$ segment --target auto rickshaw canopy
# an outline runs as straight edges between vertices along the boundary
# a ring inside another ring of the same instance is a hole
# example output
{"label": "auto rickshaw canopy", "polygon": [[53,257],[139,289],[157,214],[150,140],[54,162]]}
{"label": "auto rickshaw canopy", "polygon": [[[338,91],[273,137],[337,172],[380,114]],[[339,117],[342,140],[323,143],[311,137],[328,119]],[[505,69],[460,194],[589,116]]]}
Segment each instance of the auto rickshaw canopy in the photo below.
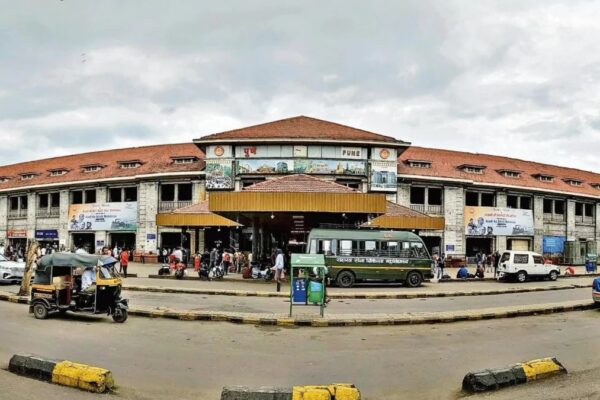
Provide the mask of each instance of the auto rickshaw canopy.
{"label": "auto rickshaw canopy", "polygon": [[48,268],[59,267],[83,268],[93,266],[106,266],[114,264],[118,262],[116,259],[110,256],[85,254],[63,253],[54,253],[52,254],[43,256],[37,263],[36,271],[42,272],[47,270]]}

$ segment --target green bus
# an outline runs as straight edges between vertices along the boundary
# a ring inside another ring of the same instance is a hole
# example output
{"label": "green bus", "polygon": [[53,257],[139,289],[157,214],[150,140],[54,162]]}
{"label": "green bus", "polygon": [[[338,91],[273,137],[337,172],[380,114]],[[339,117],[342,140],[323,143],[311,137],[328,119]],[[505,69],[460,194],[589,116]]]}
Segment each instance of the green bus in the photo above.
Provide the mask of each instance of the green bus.
{"label": "green bus", "polygon": [[340,287],[348,288],[361,281],[371,280],[403,282],[407,287],[417,287],[421,285],[424,279],[429,279],[433,277],[431,268],[432,260],[424,243],[420,237],[414,233],[401,231],[359,230],[327,229],[312,229],[309,235],[307,246],[307,254],[324,254],[329,273],[329,278]]}

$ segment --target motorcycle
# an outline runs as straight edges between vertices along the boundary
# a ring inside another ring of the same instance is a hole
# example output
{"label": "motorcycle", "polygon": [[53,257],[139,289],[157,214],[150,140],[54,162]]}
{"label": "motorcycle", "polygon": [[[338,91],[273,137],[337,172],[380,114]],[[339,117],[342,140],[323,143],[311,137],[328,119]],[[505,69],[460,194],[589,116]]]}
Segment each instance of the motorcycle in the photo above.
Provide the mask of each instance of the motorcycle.
{"label": "motorcycle", "polygon": [[176,264],[175,274],[175,278],[178,279],[183,279],[186,274],[186,272],[187,266],[183,263],[179,262],[181,263]]}
{"label": "motorcycle", "polygon": [[262,279],[266,281],[270,281],[274,278],[275,272],[274,274],[274,270],[269,267],[264,265],[259,266],[256,265],[252,267],[252,279]]}
{"label": "motorcycle", "polygon": [[222,279],[224,276],[224,269],[222,264],[218,264],[220,265],[213,266],[208,273],[208,278],[209,280],[216,279]]}
{"label": "motorcycle", "polygon": [[163,265],[159,268],[158,273],[159,276],[168,275],[170,275],[170,268],[168,264],[161,264]]}
{"label": "motorcycle", "polygon": [[209,278],[209,271],[208,266],[205,262],[201,263],[200,267],[197,272],[198,272],[198,275],[201,280],[208,280]]}

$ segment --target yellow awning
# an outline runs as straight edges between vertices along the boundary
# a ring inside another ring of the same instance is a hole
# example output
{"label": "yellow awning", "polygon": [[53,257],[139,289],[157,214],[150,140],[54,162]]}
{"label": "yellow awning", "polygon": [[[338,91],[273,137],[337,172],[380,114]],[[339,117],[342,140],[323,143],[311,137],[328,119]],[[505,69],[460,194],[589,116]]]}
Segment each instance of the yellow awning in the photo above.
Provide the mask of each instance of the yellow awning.
{"label": "yellow awning", "polygon": [[367,228],[394,229],[437,230],[445,230],[445,220],[443,217],[431,216],[410,209],[391,202],[387,202],[387,206],[386,213],[373,219],[370,223],[365,223],[360,227]]}
{"label": "yellow awning", "polygon": [[221,216],[213,213],[208,210],[208,201],[202,201],[200,203],[174,210],[170,212],[157,214],[156,219],[156,224],[159,226],[178,227],[215,227],[213,226],[228,227],[241,226],[241,224]]}

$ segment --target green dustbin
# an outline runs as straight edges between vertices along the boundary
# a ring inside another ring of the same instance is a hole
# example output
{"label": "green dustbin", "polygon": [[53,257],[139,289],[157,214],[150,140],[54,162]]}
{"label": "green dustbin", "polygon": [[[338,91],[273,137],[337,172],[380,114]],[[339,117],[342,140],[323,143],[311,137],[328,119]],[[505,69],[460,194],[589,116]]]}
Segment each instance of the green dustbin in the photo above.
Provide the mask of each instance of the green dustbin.
{"label": "green dustbin", "polygon": [[308,289],[308,301],[311,303],[316,304],[320,304],[322,303],[324,294],[323,286],[322,282],[310,281]]}

